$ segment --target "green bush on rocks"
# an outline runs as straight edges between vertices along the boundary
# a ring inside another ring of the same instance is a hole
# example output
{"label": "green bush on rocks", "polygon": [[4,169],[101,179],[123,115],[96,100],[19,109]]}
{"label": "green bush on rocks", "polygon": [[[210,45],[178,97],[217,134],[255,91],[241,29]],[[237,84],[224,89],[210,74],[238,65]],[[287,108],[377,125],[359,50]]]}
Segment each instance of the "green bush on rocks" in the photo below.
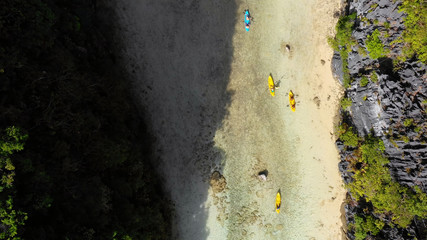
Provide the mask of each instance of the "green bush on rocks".
{"label": "green bush on rocks", "polygon": [[354,225],[355,230],[355,234],[356,240],[363,240],[367,237],[368,233],[373,236],[377,235],[382,228],[383,228],[385,224],[381,221],[371,216],[367,216],[366,218],[361,217],[363,216],[356,215],[355,218],[355,227]]}
{"label": "green bush on rocks", "polygon": [[343,110],[345,110],[352,105],[352,101],[351,98],[343,98],[340,103],[341,106]]}
{"label": "green bush on rocks", "polygon": [[366,76],[362,76],[361,80],[360,81],[360,85],[361,87],[365,87],[367,84],[368,86],[369,80]]}
{"label": "green bush on rocks", "polygon": [[353,181],[347,185],[356,200],[363,198],[368,202],[372,203],[374,209],[374,213],[383,215],[390,219],[392,223],[404,228],[409,225],[415,216],[423,218],[427,217],[427,194],[423,193],[418,186],[411,188],[401,185],[392,179],[387,165],[389,161],[383,154],[385,149],[384,144],[381,140],[369,135],[355,152],[358,164],[352,163],[357,166],[353,171],[354,172]]}
{"label": "green bush on rocks", "polygon": [[403,0],[402,4],[399,9],[400,11],[404,11],[407,15],[404,21],[405,29],[402,35],[402,40],[406,43],[403,49],[404,59],[410,58],[415,54],[421,62],[427,64],[427,2],[424,0]]}
{"label": "green bush on rocks", "polygon": [[384,50],[384,45],[379,37],[380,35],[380,33],[378,29],[377,29],[370,35],[368,35],[366,42],[365,41],[369,54],[369,56],[373,59],[377,59],[381,57],[385,57],[386,53],[385,48]]}
{"label": "green bush on rocks", "polygon": [[348,67],[348,53],[351,52],[351,48],[356,45],[356,41],[353,40],[351,34],[354,27],[354,23],[356,18],[356,13],[350,14],[352,15],[344,16],[340,17],[336,26],[336,35],[334,38],[330,37],[328,38],[328,42],[335,51],[339,52],[342,60],[342,64],[344,76],[343,77],[344,87],[348,88],[350,86],[351,80]]}
{"label": "green bush on rocks", "polygon": [[342,142],[343,140],[343,144],[347,146],[353,147],[357,147],[358,146],[359,138],[357,134],[353,132],[353,128],[352,127],[348,127],[347,124],[342,124],[339,128],[339,137]]}

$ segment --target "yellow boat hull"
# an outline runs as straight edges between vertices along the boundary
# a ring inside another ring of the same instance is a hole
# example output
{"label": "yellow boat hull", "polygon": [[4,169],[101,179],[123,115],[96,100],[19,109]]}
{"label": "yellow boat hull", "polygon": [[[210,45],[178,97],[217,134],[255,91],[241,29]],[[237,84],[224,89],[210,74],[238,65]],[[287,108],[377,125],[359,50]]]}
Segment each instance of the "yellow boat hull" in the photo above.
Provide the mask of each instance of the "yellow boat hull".
{"label": "yellow boat hull", "polygon": [[276,212],[279,213],[280,213],[281,201],[281,196],[279,191],[276,196],[276,201],[275,205],[276,207]]}
{"label": "yellow boat hull", "polygon": [[289,98],[290,106],[292,111],[295,112],[296,108],[296,104],[293,92],[291,90],[289,93]]}
{"label": "yellow boat hull", "polygon": [[268,78],[268,81],[269,91],[272,96],[275,96],[275,85],[272,77],[271,74],[270,74]]}

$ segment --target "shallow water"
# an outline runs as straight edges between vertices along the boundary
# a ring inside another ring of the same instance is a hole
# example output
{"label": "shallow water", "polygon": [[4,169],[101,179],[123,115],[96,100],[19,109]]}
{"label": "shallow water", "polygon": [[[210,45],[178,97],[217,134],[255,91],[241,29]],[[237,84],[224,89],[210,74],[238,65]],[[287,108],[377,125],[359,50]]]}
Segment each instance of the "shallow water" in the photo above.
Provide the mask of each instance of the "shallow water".
{"label": "shallow water", "polygon": [[[177,239],[340,239],[340,206],[344,196],[337,167],[338,155],[331,135],[340,89],[331,74],[329,65],[332,54],[326,43],[326,36],[333,33],[333,12],[338,9],[339,1],[292,0],[250,1],[243,2],[225,1],[188,1],[122,0],[116,6],[122,28],[124,45],[122,62],[126,64],[134,85],[136,94],[156,141],[155,157],[166,188],[175,204],[174,231]],[[224,192],[214,193],[209,187],[209,175],[217,169],[226,177],[227,187]],[[251,31],[245,32],[243,22],[243,10],[249,7],[254,18]],[[271,73],[280,86],[274,98],[268,92],[267,77]],[[296,94],[297,112],[291,112],[287,93],[290,89]],[[276,193],[280,190],[283,197],[281,214],[276,214],[274,205]],[[260,181],[255,175],[264,168],[269,172],[267,182]],[[289,53],[285,48],[288,43],[292,49]]]}

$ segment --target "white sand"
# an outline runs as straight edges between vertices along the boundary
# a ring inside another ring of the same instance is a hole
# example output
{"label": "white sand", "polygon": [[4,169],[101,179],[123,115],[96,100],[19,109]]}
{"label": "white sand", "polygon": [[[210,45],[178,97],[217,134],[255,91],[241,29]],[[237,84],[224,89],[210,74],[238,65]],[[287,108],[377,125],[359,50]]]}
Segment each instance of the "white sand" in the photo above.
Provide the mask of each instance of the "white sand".
{"label": "white sand", "polygon": [[[334,144],[334,117],[337,110],[341,89],[332,76],[330,66],[332,51],[327,45],[326,36],[332,35],[336,19],[332,16],[339,6],[339,0],[281,0],[236,2],[230,1],[204,1],[200,3],[187,1],[123,0],[117,6],[125,44],[123,61],[128,64],[142,108],[149,113],[146,117],[157,140],[155,154],[167,190],[176,207],[174,222],[175,239],[341,239],[340,206],[345,196],[337,166],[339,157]],[[222,172],[227,181],[227,189],[215,195],[208,185],[209,176],[215,170]],[[249,6],[255,21],[250,32],[244,32],[242,11]],[[267,78],[270,73],[281,86],[274,98],[267,91]],[[282,211],[278,215],[274,210],[275,194],[280,189],[283,197]],[[296,94],[297,112],[291,112],[287,94],[290,89]],[[269,170],[268,181],[262,182],[255,177],[257,172],[265,169]],[[286,51],[285,44],[291,45],[291,52]]]}

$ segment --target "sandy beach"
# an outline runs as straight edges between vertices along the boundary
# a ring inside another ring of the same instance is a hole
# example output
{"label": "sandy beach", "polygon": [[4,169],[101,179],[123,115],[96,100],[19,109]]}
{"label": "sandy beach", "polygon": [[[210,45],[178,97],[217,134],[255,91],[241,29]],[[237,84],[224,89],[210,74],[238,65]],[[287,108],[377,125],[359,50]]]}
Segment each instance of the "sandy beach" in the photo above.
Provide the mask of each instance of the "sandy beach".
{"label": "sandy beach", "polygon": [[[330,64],[333,51],[327,45],[326,36],[333,35],[336,21],[333,14],[339,11],[340,0],[267,1],[186,1],[124,0],[114,5],[117,10],[120,40],[123,47],[122,61],[126,66],[134,86],[134,91],[152,133],[156,139],[154,152],[155,164],[158,168],[174,206],[174,239],[341,239],[340,207],[345,193],[338,170],[339,155],[335,146],[334,123],[342,90],[332,76]],[[226,180],[225,189],[210,187],[210,178],[214,171],[220,172]],[[254,22],[249,33],[243,29],[243,10],[250,9]],[[269,73],[280,86],[274,98],[269,94],[267,80]],[[274,207],[275,195],[280,190],[283,197],[281,213],[277,214]],[[296,94],[296,112],[290,111],[288,96],[289,89]],[[268,181],[261,181],[255,176],[262,170],[268,170]]]}

